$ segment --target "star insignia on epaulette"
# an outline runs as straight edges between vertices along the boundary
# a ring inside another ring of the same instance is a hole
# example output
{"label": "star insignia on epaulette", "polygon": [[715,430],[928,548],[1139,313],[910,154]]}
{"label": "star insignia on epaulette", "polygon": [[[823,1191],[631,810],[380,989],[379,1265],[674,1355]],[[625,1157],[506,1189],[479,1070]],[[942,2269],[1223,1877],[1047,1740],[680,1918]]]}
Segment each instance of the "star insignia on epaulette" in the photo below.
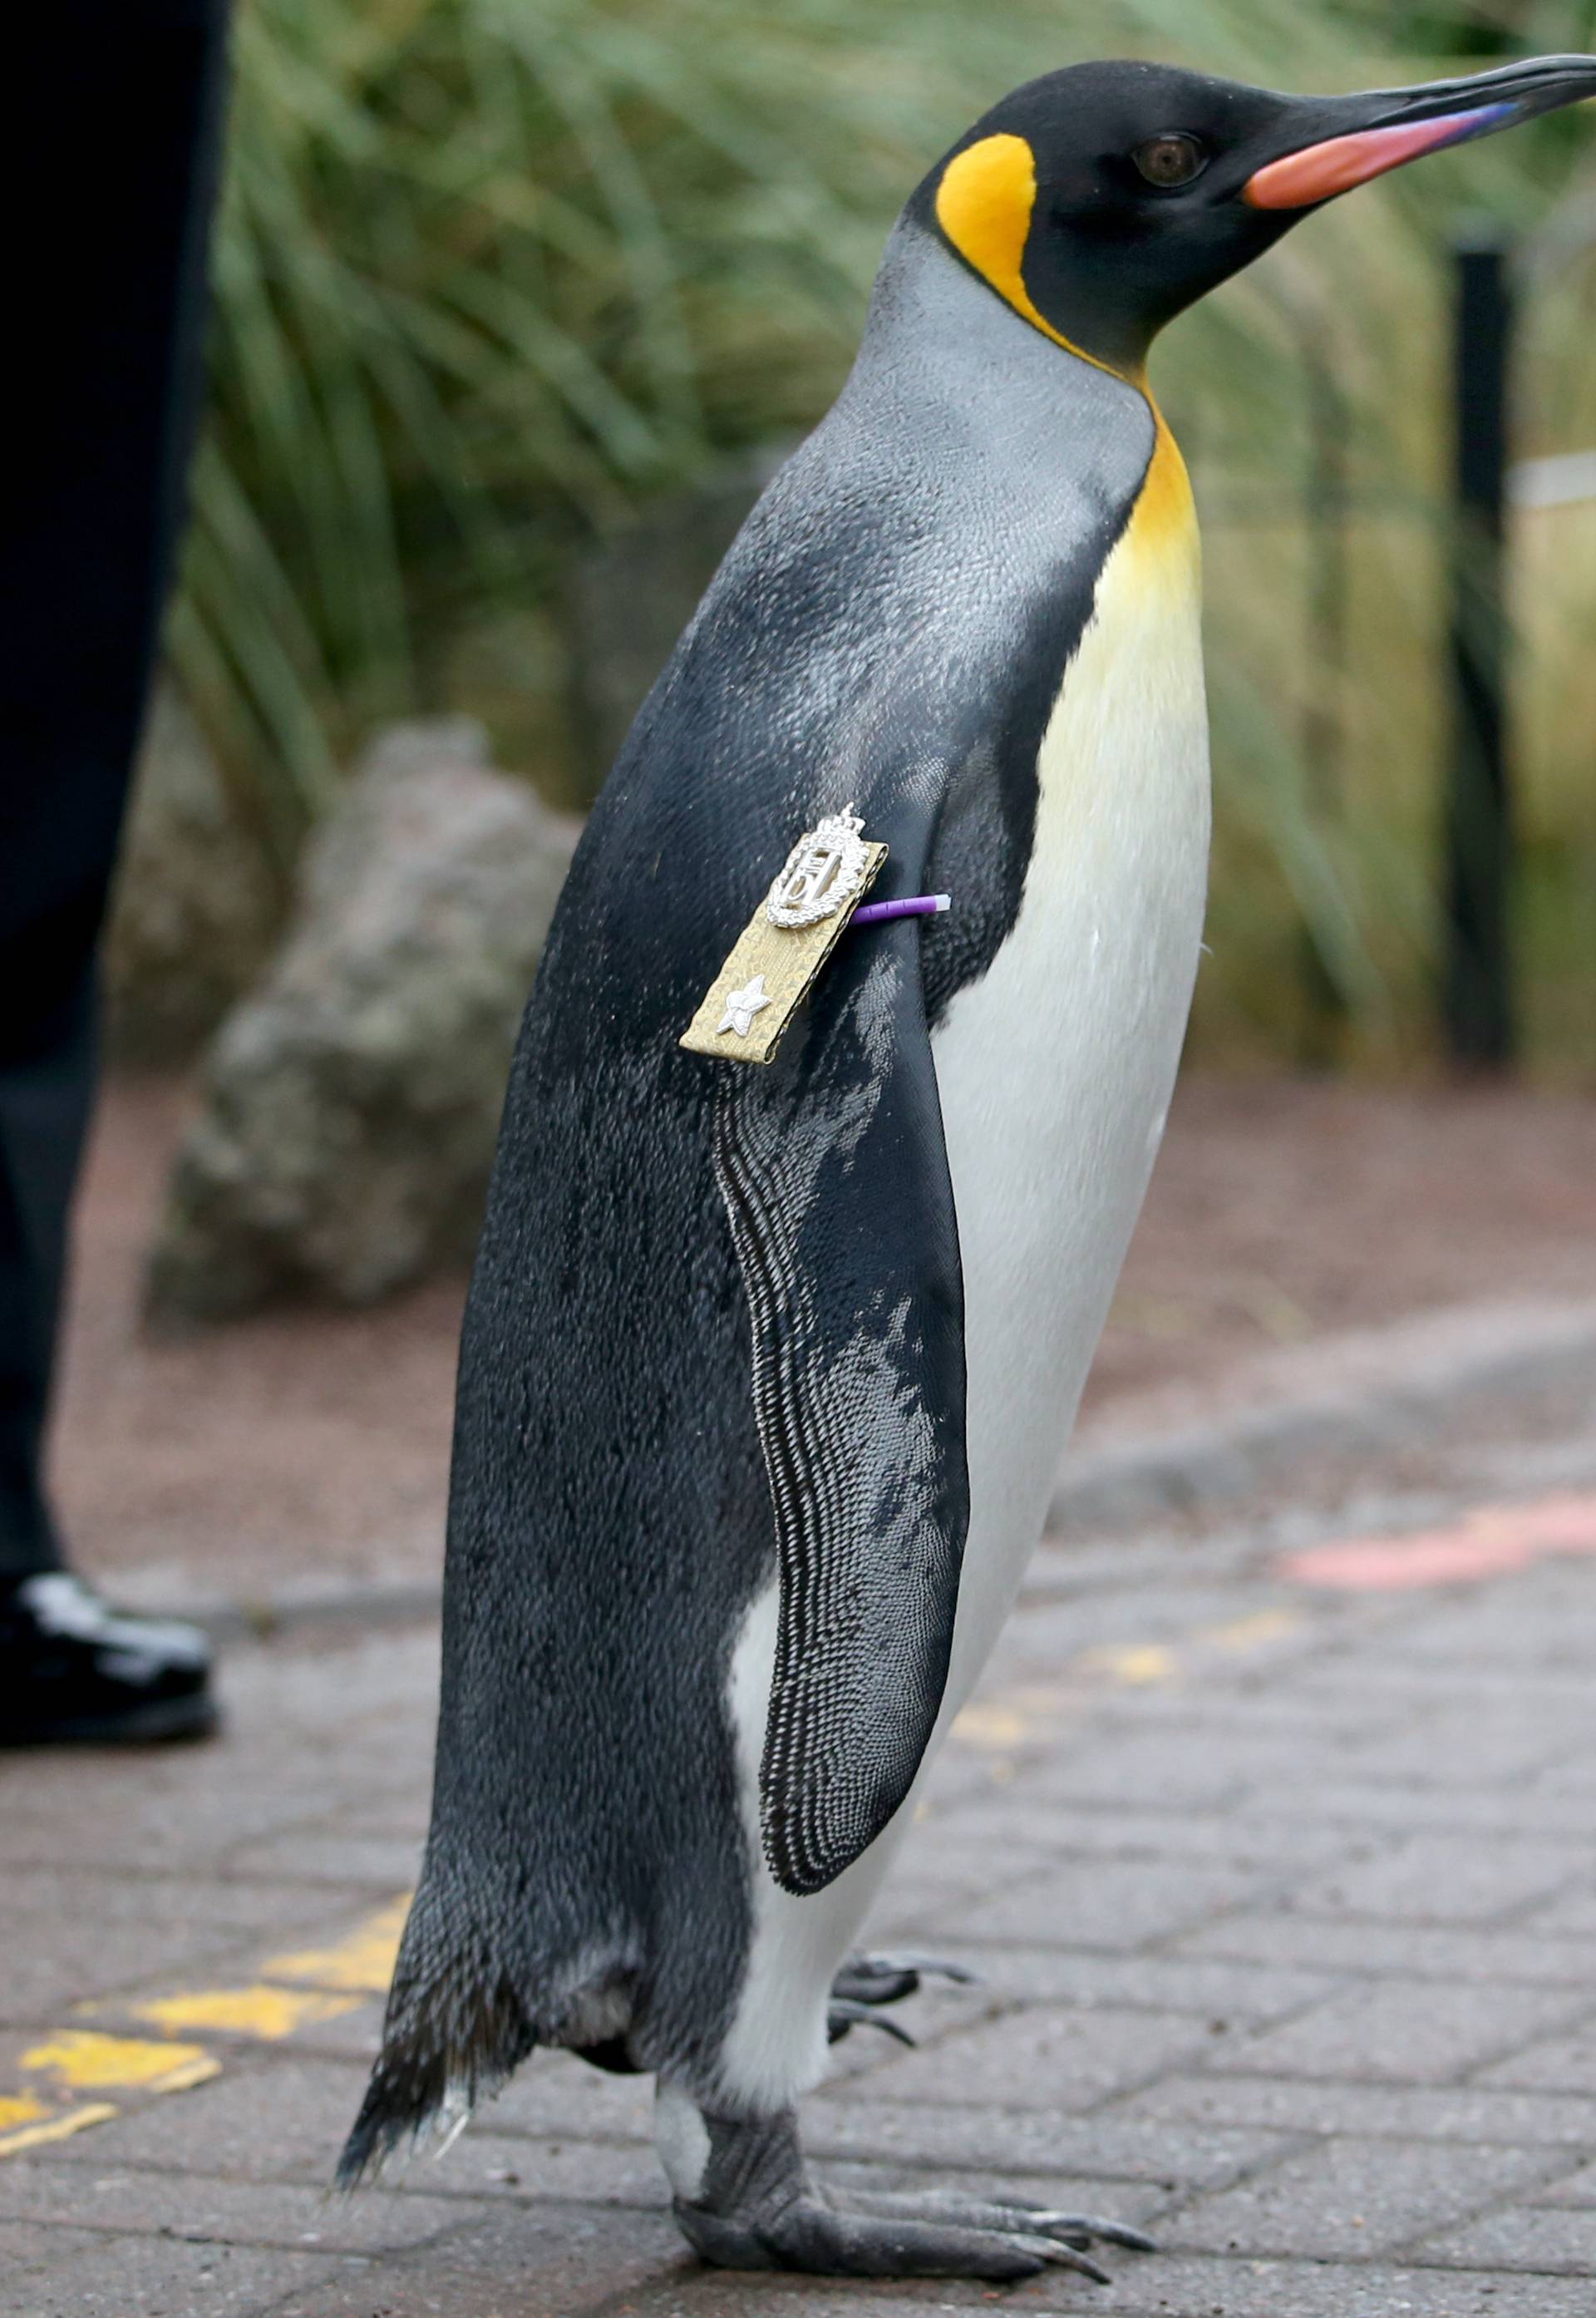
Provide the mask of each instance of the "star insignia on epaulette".
{"label": "star insignia on epaulette", "polygon": [[763,973],[753,976],[743,988],[728,993],[724,1002],[725,1012],[718,1027],[718,1034],[732,1031],[738,1038],[747,1038],[755,1015],[769,1006],[772,1002],[766,991]]}

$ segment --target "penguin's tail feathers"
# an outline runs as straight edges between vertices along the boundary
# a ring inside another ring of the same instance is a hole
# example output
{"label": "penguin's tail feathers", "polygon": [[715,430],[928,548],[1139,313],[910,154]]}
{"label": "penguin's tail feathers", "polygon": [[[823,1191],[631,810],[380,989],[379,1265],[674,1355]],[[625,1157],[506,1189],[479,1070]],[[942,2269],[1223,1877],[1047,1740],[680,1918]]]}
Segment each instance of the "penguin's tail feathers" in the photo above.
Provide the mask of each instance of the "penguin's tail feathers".
{"label": "penguin's tail feathers", "polygon": [[640,1943],[623,1929],[598,1938],[552,1942],[512,1969],[501,1939],[487,1933],[435,1883],[424,1882],[406,1927],[387,2009],[382,2048],[335,2176],[337,2188],[348,2190],[376,2172],[402,2143],[412,2152],[430,2143],[440,2155],[464,2125],[476,2104],[493,2094],[537,2046],[574,2047],[603,2066],[632,2067],[623,2049],[637,2016]]}
{"label": "penguin's tail feathers", "polygon": [[464,2126],[476,2105],[498,2089],[541,2041],[508,1980],[502,1980],[489,1993],[479,1989],[463,2003],[438,2003],[435,1990],[417,2001],[396,1980],[380,2056],[336,2170],[336,2187],[347,2192],[377,2173],[402,2143],[412,2154],[430,2143],[440,2156]]}

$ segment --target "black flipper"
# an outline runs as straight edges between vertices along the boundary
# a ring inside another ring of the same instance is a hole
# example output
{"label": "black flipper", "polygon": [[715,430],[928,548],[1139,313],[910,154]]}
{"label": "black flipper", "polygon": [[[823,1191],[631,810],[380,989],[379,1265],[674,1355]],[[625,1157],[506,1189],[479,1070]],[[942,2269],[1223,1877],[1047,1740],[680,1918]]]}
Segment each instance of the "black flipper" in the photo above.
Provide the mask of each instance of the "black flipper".
{"label": "black flipper", "polygon": [[820,1891],[863,1852],[905,1800],[937,1721],[947,1670],[968,1514],[962,1298],[956,1225],[920,975],[918,930],[911,923],[851,933],[791,1044],[767,1069],[725,1069],[716,1105],[716,1161],[753,1326],[754,1406],[772,1494],[781,1573],[781,1612],[761,1781],[764,1846],[776,1881],[795,1894]]}

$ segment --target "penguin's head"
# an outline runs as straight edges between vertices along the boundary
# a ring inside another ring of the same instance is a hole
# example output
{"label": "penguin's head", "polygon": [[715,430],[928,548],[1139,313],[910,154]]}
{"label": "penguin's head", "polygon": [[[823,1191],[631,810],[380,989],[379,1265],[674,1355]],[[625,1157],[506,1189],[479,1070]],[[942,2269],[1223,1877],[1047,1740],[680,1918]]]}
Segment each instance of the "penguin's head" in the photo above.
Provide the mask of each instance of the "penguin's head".
{"label": "penguin's head", "polygon": [[1172,317],[1262,253],[1296,220],[1337,194],[1417,157],[1596,94],[1596,58],[1570,55],[1533,60],[1464,78],[1347,96],[1299,97],[1142,63],[1091,63],[1063,69],[1021,86],[988,112],[926,180],[910,208],[1001,297],[1045,333],[1127,375],[1138,376],[1152,336]]}

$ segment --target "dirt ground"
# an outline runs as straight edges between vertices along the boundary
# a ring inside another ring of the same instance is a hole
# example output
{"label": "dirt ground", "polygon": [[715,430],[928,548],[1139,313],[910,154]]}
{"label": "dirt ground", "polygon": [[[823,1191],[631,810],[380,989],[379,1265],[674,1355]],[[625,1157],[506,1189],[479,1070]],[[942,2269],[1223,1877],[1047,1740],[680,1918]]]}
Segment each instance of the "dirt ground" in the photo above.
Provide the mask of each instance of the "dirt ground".
{"label": "dirt ground", "polygon": [[[175,1343],[144,1341],[137,1325],[139,1269],[187,1097],[177,1082],[121,1081],[106,1092],[80,1211],[76,1280],[55,1446],[59,1503],[82,1564],[92,1572],[138,1567],[247,1596],[310,1578],[420,1577],[437,1567],[462,1281],[441,1281],[365,1313],[290,1310]],[[1152,1388],[1184,1387],[1197,1399],[1268,1346],[1482,1298],[1596,1294],[1596,1099],[1493,1089],[1373,1089],[1338,1083],[1196,1078],[1185,1081],[1089,1393],[1089,1426]]]}

